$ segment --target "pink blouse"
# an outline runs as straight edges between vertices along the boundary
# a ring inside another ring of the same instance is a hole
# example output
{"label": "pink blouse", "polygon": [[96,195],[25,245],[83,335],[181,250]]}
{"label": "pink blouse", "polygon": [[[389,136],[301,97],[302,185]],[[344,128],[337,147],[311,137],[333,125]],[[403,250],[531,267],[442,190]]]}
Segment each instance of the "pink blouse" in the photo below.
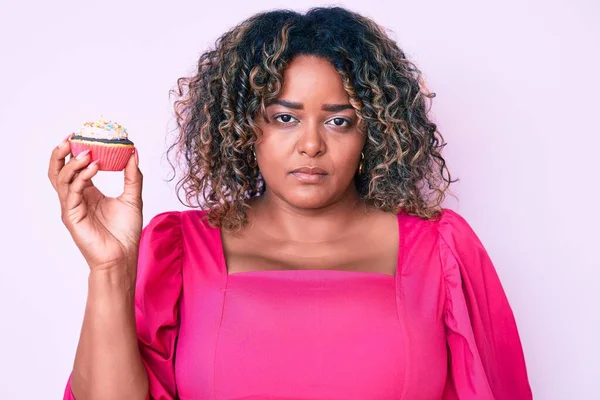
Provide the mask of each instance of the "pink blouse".
{"label": "pink blouse", "polygon": [[[332,399],[477,400],[524,400],[532,398],[519,336],[511,309],[489,256],[469,224],[456,212],[446,209],[439,221],[427,221],[402,213],[397,216],[400,241],[397,275],[333,270],[280,270],[227,273],[220,232],[199,219],[204,211],[197,210],[165,212],[154,217],[144,229],[141,237],[136,296],[137,329],[141,354],[149,379],[149,399],[280,400]],[[74,400],[69,381],[64,394],[64,400]]]}

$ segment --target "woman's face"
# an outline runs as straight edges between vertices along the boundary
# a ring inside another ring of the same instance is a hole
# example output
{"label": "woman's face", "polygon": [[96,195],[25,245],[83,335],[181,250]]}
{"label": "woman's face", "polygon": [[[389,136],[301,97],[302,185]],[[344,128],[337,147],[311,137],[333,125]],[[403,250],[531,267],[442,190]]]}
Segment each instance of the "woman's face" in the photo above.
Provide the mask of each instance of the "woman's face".
{"label": "woman's face", "polygon": [[296,56],[284,71],[282,91],[274,103],[267,105],[268,123],[259,117],[256,122],[263,132],[256,146],[257,161],[267,187],[266,196],[274,196],[296,208],[320,208],[339,201],[345,196],[357,196],[353,178],[358,168],[365,137],[356,127],[358,120],[338,73],[329,61],[314,56]]}

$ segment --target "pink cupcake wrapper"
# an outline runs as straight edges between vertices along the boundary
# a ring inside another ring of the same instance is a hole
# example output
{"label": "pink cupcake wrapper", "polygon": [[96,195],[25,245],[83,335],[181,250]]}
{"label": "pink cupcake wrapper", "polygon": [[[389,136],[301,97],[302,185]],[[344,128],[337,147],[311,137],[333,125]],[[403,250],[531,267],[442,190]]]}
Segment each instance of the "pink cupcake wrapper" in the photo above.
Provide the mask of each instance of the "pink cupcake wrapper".
{"label": "pink cupcake wrapper", "polygon": [[103,145],[102,143],[88,142],[70,141],[71,154],[75,157],[81,152],[90,149],[91,162],[98,160],[99,170],[108,171],[122,171],[125,167],[134,149],[134,146],[119,146]]}

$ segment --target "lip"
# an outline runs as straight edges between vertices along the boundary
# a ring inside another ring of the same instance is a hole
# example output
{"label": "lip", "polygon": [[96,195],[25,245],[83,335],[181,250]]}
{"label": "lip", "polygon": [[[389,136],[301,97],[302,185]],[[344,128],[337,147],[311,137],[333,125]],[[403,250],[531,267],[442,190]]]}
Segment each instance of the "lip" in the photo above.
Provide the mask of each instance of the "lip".
{"label": "lip", "polygon": [[323,169],[319,167],[313,166],[304,166],[293,170],[291,173],[295,173],[314,174],[327,175],[327,172]]}
{"label": "lip", "polygon": [[317,167],[304,166],[306,167],[301,167],[293,170],[289,173],[300,181],[307,183],[317,183],[322,181],[327,178],[328,174],[324,169]]}

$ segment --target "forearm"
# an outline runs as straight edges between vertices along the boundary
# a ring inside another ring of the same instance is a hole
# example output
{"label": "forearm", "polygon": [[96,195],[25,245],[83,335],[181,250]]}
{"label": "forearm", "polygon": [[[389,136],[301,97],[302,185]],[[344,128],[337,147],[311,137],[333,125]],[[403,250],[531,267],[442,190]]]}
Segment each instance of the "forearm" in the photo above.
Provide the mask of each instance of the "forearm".
{"label": "forearm", "polygon": [[136,334],[134,296],[135,278],[127,276],[125,267],[117,269],[91,272],[89,278],[89,289],[84,319],[73,371],[71,385],[74,396],[78,400],[109,399],[145,400],[148,391],[148,380],[139,351]]}

